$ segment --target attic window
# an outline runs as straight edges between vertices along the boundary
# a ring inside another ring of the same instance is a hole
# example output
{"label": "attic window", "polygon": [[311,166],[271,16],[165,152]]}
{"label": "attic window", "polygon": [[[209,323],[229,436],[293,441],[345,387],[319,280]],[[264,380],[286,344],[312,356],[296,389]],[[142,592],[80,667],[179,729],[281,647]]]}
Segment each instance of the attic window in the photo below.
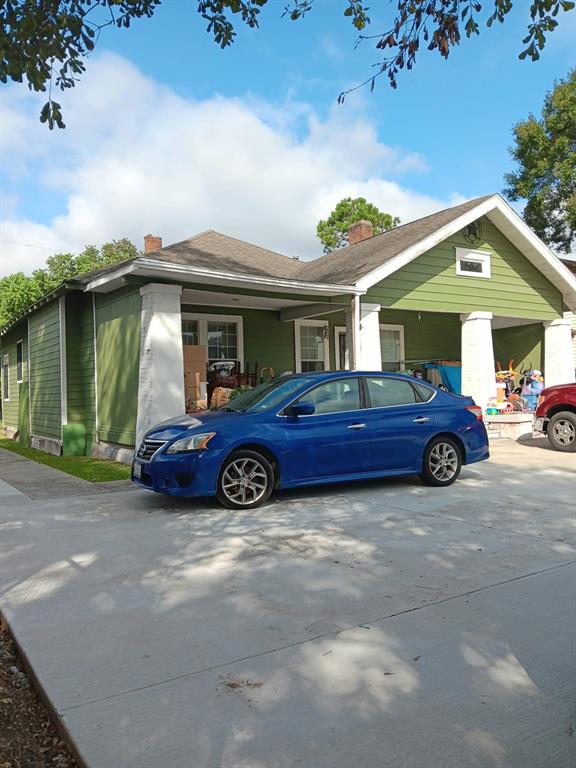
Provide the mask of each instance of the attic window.
{"label": "attic window", "polygon": [[456,247],[456,274],[462,276],[486,278],[491,278],[491,255],[488,251],[473,250],[465,248],[460,248]]}

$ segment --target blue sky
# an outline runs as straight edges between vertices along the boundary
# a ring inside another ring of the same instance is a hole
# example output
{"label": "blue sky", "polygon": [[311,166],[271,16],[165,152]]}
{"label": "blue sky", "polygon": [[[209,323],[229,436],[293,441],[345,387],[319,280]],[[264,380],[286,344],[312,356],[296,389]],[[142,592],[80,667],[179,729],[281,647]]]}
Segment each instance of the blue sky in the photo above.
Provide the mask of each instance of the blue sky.
{"label": "blue sky", "polygon": [[[414,71],[401,73],[396,92],[381,78],[372,94],[366,89],[336,107],[338,92],[365,79],[378,55],[368,42],[353,50],[357,34],[335,0],[321,2],[305,19],[294,23],[281,16],[284,1],[273,0],[262,12],[260,30],[248,30],[237,20],[238,37],[232,47],[223,51],[213,43],[192,2],[168,0],[151,20],[138,21],[129,31],[106,30],[78,88],[61,96],[68,130],[57,136],[38,126],[36,116],[42,100],[19,85],[3,88],[1,106],[6,131],[0,149],[3,168],[0,191],[0,256],[0,274],[19,268],[29,271],[53,251],[127,235],[139,243],[144,230],[153,229],[168,242],[211,227],[290,253],[311,257],[321,251],[314,238],[315,223],[341,196],[363,194],[405,221],[465,198],[502,190],[504,173],[512,167],[508,152],[513,123],[541,110],[544,93],[571,67],[576,41],[576,13],[567,14],[537,63],[517,59],[528,14],[528,0],[519,2],[507,22],[456,48],[447,61],[423,49]],[[383,30],[390,5],[374,2],[370,29]]]}

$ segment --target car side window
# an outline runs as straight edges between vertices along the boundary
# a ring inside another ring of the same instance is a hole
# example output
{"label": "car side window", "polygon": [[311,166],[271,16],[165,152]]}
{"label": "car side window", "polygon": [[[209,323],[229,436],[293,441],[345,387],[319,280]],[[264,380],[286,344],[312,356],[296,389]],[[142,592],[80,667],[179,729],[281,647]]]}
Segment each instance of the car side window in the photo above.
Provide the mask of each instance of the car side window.
{"label": "car side window", "polygon": [[304,402],[313,404],[315,407],[315,414],[322,414],[349,411],[361,408],[359,380],[355,378],[344,378],[323,383],[301,396],[296,403]]}
{"label": "car side window", "polygon": [[418,394],[423,402],[427,402],[433,398],[434,392],[431,388],[422,384],[418,382],[412,382],[412,386],[417,390]]}
{"label": "car side window", "polygon": [[416,394],[410,382],[392,378],[377,377],[371,378],[366,377],[366,381],[369,395],[370,407],[374,408],[401,405],[416,403]]}

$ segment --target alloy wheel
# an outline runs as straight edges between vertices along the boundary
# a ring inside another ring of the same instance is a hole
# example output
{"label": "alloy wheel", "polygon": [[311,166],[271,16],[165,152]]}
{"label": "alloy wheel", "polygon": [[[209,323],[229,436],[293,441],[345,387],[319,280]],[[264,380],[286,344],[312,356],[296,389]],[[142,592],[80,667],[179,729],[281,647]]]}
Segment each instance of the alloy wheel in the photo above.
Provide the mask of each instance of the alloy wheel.
{"label": "alloy wheel", "polygon": [[246,505],[255,503],[264,496],[268,483],[268,477],[264,466],[256,460],[251,458],[240,458],[231,462],[224,471],[221,480],[221,487],[224,494],[232,503],[239,505]]}
{"label": "alloy wheel", "polygon": [[459,459],[456,449],[449,443],[442,442],[435,445],[430,452],[429,461],[430,472],[436,480],[443,482],[451,480],[457,472]]}
{"label": "alloy wheel", "polygon": [[560,419],[553,425],[553,435],[556,442],[563,446],[568,446],[572,444],[576,438],[576,426],[566,419]]}

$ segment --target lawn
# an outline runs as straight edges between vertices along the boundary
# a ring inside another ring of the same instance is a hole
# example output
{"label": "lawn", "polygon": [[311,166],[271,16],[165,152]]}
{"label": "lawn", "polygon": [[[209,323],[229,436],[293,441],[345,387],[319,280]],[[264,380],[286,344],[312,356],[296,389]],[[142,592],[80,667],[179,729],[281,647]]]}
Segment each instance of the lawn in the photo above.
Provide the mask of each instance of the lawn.
{"label": "lawn", "polygon": [[17,442],[0,436],[0,447],[22,456],[91,482],[102,482],[130,479],[130,467],[111,460],[88,457],[73,457],[55,456],[35,449],[22,446]]}

